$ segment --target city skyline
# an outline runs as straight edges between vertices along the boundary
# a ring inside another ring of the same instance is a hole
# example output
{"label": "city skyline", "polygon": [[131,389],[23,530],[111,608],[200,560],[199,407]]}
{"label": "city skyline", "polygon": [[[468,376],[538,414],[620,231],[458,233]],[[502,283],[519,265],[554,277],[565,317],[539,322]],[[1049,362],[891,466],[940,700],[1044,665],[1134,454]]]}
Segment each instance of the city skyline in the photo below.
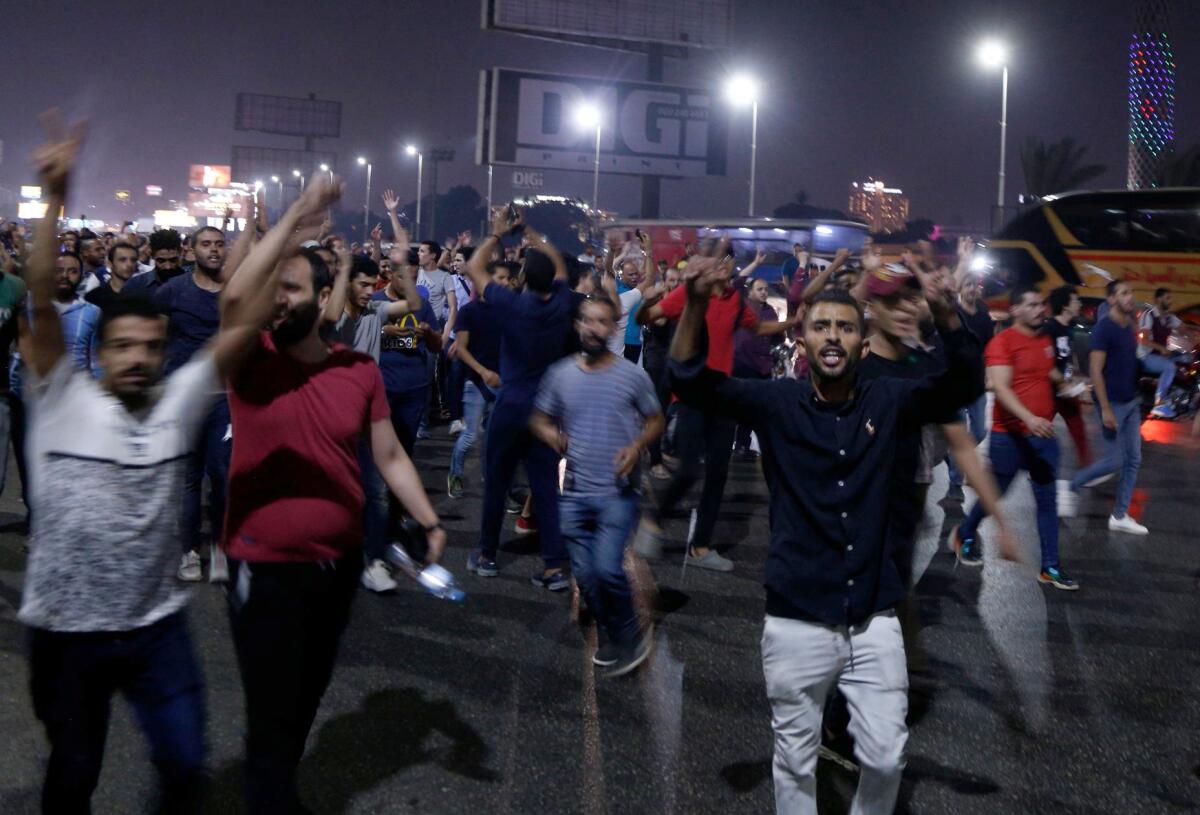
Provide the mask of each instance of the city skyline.
{"label": "city skyline", "polygon": [[[458,159],[441,165],[440,190],[467,183],[484,192],[487,169],[473,164],[479,71],[502,65],[613,79],[644,78],[645,57],[479,30],[476,0],[455,0],[406,18],[384,4],[369,4],[354,18],[326,11],[300,16],[275,1],[258,4],[232,20],[214,20],[198,5],[128,7],[97,13],[74,4],[50,3],[15,10],[14,29],[28,33],[9,44],[10,59],[33,68],[45,62],[33,42],[60,42],[58,53],[89,53],[81,70],[55,69],[0,89],[6,115],[0,184],[13,192],[33,180],[26,157],[38,138],[36,113],[57,102],[71,115],[87,115],[93,124],[74,210],[93,203],[115,215],[114,190],[162,186],[166,197],[183,198],[188,164],[228,164],[233,143],[273,144],[268,138],[250,140],[233,130],[233,106],[238,91],[317,97],[343,102],[342,137],[321,143],[338,154],[338,170],[348,179],[347,208],[361,207],[366,175],[353,162],[361,154],[374,162],[376,191],[392,186],[405,201],[416,197],[416,167],[400,150],[409,141],[456,150]],[[912,201],[911,213],[951,225],[985,226],[995,192],[1001,78],[975,65],[971,51],[984,35],[1005,38],[1012,50],[1009,106],[1008,202],[1021,192],[1019,147],[1027,137],[1049,141],[1072,135],[1108,168],[1096,186],[1123,188],[1127,149],[1127,47],[1133,20],[1132,4],[1121,0],[1044,4],[927,2],[898,11],[864,1],[819,8],[767,2],[739,3],[734,37],[743,47],[726,52],[696,52],[691,60],[666,59],[665,82],[714,87],[738,69],[756,74],[762,83],[758,167],[758,213],[767,214],[803,189],[812,203],[841,209],[848,180],[879,176],[904,189]],[[663,182],[663,216],[741,215],[749,172],[749,115],[732,114],[725,177]],[[1199,40],[1200,22],[1177,14],[1178,122],[1200,121],[1199,60],[1186,46]],[[630,215],[639,207],[638,178],[602,173],[600,183],[605,207]],[[544,190],[590,200],[590,173],[546,170]],[[496,168],[496,200],[513,196],[510,168]],[[1184,125],[1177,136],[1180,149],[1200,140]]]}

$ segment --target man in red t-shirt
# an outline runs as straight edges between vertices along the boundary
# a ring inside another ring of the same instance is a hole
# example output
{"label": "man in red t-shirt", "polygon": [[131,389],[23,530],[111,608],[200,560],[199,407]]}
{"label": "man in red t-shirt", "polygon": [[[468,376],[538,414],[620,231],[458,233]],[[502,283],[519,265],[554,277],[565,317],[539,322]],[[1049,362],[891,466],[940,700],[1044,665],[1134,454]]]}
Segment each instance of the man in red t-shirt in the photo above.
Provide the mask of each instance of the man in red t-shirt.
{"label": "man in red t-shirt", "polygon": [[[1029,473],[1037,508],[1037,524],[1041,547],[1041,570],[1038,581],[1062,590],[1077,590],[1079,585],[1061,570],[1058,555],[1058,527],[1056,475],[1059,453],[1052,421],[1055,414],[1054,386],[1063,380],[1055,365],[1055,354],[1051,339],[1039,332],[1045,316],[1043,296],[1032,288],[1019,287],[1011,293],[1010,311],[1014,325],[996,335],[986,347],[985,354],[988,376],[995,394],[994,416],[989,455],[999,489],[1003,493],[1021,469]],[[977,528],[985,513],[978,501],[961,525],[951,532],[951,544],[964,562],[979,562],[983,555]]]}
{"label": "man in red t-shirt", "polygon": [[[650,516],[644,519],[639,534],[654,540],[648,548],[659,549],[663,538],[662,520],[677,504],[700,477],[702,457],[704,481],[701,496],[693,517],[685,560],[685,564],[718,571],[732,571],[733,563],[709,547],[726,481],[737,423],[728,418],[680,403],[677,410],[675,428],[675,451],[680,464]],[[714,288],[706,314],[708,345],[707,366],[728,376],[732,375],[735,332],[740,328],[753,329],[759,336],[781,333],[794,325],[793,321],[760,322],[739,291],[729,282],[733,269],[733,257],[727,257],[724,263],[725,280]],[[643,325],[651,325],[660,318],[678,322],[686,303],[687,292],[680,286],[655,305],[638,309],[636,320]]]}
{"label": "man in red t-shirt", "polygon": [[227,281],[221,301],[222,325],[238,325],[240,313],[276,305],[270,330],[241,329],[239,370],[228,380],[233,439],[224,545],[230,564],[228,595],[232,631],[246,698],[247,736],[246,798],[249,812],[300,811],[295,774],[321,698],[329,681],[362,566],[362,517],[364,498],[357,455],[360,438],[367,433],[380,475],[414,519],[425,527],[429,543],[428,562],[437,561],[446,539],[419,477],[392,428],[380,370],[370,356],[321,340],[318,319],[330,297],[333,276],[322,258],[312,251],[294,252],[298,228],[319,220],[340,194],[341,185],[316,178],[278,223],[254,247]]}

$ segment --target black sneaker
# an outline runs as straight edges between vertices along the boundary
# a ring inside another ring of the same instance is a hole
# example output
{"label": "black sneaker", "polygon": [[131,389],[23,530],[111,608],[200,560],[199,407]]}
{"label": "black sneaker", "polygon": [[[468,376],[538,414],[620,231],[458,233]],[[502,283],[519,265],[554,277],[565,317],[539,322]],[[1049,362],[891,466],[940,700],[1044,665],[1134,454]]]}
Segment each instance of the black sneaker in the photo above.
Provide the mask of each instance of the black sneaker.
{"label": "black sneaker", "polygon": [[617,644],[609,642],[600,647],[594,654],[592,660],[595,666],[608,667],[617,663],[620,657],[621,650]]}
{"label": "black sneaker", "polygon": [[447,480],[448,488],[448,496],[453,499],[461,499],[464,495],[464,486],[462,476],[450,475]]}
{"label": "black sneaker", "polygon": [[541,572],[534,574],[531,578],[531,582],[533,586],[544,588],[550,591],[557,592],[567,589],[570,585],[570,579],[564,570],[559,569],[547,575]]}
{"label": "black sneaker", "polygon": [[945,495],[942,500],[952,502],[962,503],[965,498],[962,485],[950,484]]}
{"label": "black sneaker", "polygon": [[972,537],[963,538],[960,534],[960,527],[956,527],[950,532],[950,545],[955,554],[959,564],[970,567],[979,567],[983,565],[982,542],[977,531]]}
{"label": "black sneaker", "polygon": [[640,635],[634,645],[621,649],[621,654],[616,663],[604,674],[611,678],[620,677],[633,671],[643,663],[651,653],[653,645],[652,630],[647,630]]}
{"label": "black sneaker", "polygon": [[515,491],[511,491],[506,495],[505,511],[509,514],[517,514],[521,512],[525,504],[526,496],[525,492]]}
{"label": "black sneaker", "polygon": [[1070,591],[1075,591],[1079,589],[1078,583],[1067,576],[1057,567],[1048,567],[1040,572],[1038,578],[1038,582],[1042,584],[1047,584],[1061,590]]}

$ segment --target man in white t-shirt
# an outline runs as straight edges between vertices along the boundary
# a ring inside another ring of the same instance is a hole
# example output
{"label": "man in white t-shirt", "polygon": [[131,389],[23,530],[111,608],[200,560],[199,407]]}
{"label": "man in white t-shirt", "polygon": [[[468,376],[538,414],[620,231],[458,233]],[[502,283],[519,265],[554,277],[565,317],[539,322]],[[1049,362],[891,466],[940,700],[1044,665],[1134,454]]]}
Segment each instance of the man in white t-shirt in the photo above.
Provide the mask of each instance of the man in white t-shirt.
{"label": "man in white t-shirt", "polygon": [[616,331],[606,339],[608,350],[617,355],[622,355],[636,363],[640,358],[641,345],[626,342],[631,333],[641,331],[635,321],[631,330],[630,326],[631,318],[643,301],[652,296],[657,284],[656,268],[653,263],[649,249],[648,238],[644,238],[643,246],[639,257],[631,257],[629,253],[624,254],[614,262],[617,272],[616,298],[621,308]]}
{"label": "man in white t-shirt", "polygon": [[[246,335],[253,335],[276,308],[271,297],[229,311],[219,333],[186,364],[164,379],[167,322],[146,295],[122,295],[103,312],[99,326],[101,378],[77,369],[66,350],[55,303],[55,219],[65,203],[68,180],[83,135],[81,126],[68,132],[55,111],[45,116],[51,141],[33,154],[50,199],[26,273],[32,319],[25,397],[29,405],[28,455],[34,528],[19,618],[29,628],[30,678],[35,713],[44,726],[51,747],[41,804],[44,812],[87,812],[100,774],[112,696],[120,691],[134,709],[162,781],[162,812],[202,811],[206,761],[204,685],[183,610],[190,592],[175,577],[180,541],[177,508],[189,456],[207,411],[243,358]],[[312,195],[314,213],[324,212],[325,200]]]}

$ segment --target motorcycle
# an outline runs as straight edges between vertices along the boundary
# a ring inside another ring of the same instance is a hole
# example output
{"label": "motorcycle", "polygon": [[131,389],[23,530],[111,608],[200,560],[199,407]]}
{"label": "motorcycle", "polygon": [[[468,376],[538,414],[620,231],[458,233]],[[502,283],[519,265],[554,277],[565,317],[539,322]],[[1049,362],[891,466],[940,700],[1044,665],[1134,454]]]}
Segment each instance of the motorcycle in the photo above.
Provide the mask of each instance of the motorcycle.
{"label": "motorcycle", "polygon": [[[1200,359],[1194,351],[1174,352],[1170,358],[1176,367],[1175,378],[1163,402],[1173,410],[1176,420],[1195,413],[1200,406]],[[1138,391],[1141,402],[1141,411],[1142,419],[1155,418],[1150,415],[1156,403],[1158,377],[1142,370],[1137,381]]]}

